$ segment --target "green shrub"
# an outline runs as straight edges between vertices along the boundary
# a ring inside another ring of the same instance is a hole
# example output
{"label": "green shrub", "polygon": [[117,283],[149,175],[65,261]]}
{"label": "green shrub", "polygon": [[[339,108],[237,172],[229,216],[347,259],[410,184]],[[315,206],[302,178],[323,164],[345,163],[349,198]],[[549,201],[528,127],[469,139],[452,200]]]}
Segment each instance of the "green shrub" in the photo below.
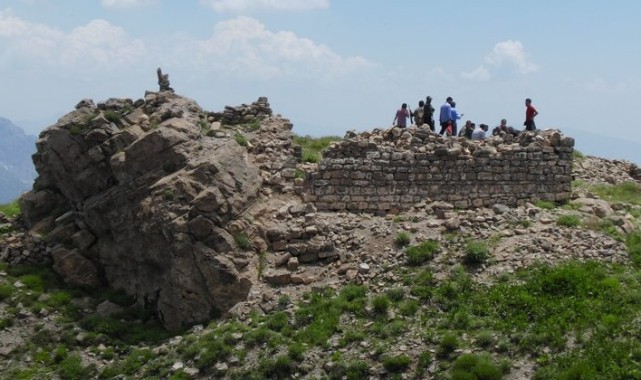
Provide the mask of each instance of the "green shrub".
{"label": "green shrub", "polygon": [[417,245],[411,246],[406,249],[407,260],[409,265],[421,265],[426,263],[432,259],[434,255],[439,249],[439,243],[434,240],[427,240]]}
{"label": "green shrub", "polygon": [[288,345],[288,355],[291,359],[299,361],[301,361],[304,359],[304,355],[306,351],[306,346],[301,343],[297,342],[293,342]]}
{"label": "green shrub", "polygon": [[492,332],[488,331],[482,331],[477,334],[476,338],[476,342],[478,346],[483,348],[491,346],[494,342],[494,337]]}
{"label": "green shrub", "polygon": [[557,218],[556,224],[560,226],[571,227],[575,227],[581,224],[581,218],[577,215],[562,215]]}
{"label": "green shrub", "polygon": [[641,186],[635,182],[626,182],[615,185],[598,185],[591,188],[591,190],[601,197],[611,202],[620,202],[641,205]]}
{"label": "green shrub", "polygon": [[302,156],[302,162],[309,163],[316,163],[320,162],[321,158],[321,154],[317,152],[309,151],[305,151],[304,149]]}
{"label": "green shrub", "polygon": [[403,354],[396,356],[388,356],[384,357],[383,362],[383,366],[387,371],[392,372],[401,372],[406,370],[411,364],[411,360],[409,356]]}
{"label": "green shrub", "polygon": [[36,274],[28,274],[20,277],[20,281],[31,290],[41,293],[45,290],[45,282],[43,278]]}
{"label": "green shrub", "polygon": [[60,363],[58,372],[63,379],[74,380],[84,380],[92,377],[92,375],[95,371],[95,368],[92,366],[84,367],[82,364],[82,358],[78,355],[72,355],[67,357]]}
{"label": "green shrub", "polygon": [[555,203],[551,201],[539,200],[534,203],[536,207],[543,208],[541,209],[551,210],[555,208],[556,207]]}
{"label": "green shrub", "polygon": [[386,291],[386,294],[389,299],[393,302],[398,302],[404,299],[405,293],[404,289],[400,287],[394,287],[396,288],[391,288]]}
{"label": "green shrub", "polygon": [[420,307],[420,303],[416,300],[410,299],[411,300],[406,300],[400,303],[398,307],[398,310],[401,315],[405,316],[410,317],[416,314],[416,313]]}
{"label": "green shrub", "polygon": [[[635,231],[637,232],[632,232],[627,234],[625,240],[628,253],[631,259],[637,266],[641,266],[641,232]],[[2,297],[0,292],[0,294],[0,300]]]}
{"label": "green shrub", "polygon": [[395,244],[400,247],[404,247],[410,244],[411,239],[409,234],[406,232],[402,231],[397,234],[395,238]]}
{"label": "green shrub", "polygon": [[459,346],[459,340],[455,335],[447,333],[449,334],[444,335],[441,340],[437,352],[440,357],[445,357],[454,352]]}
{"label": "green shrub", "polygon": [[450,372],[451,379],[461,380],[466,379],[498,380],[502,378],[502,373],[500,369],[492,363],[487,356],[481,356],[473,354],[462,354],[454,363]]}
{"label": "green shrub", "polygon": [[578,161],[579,161],[585,158],[585,155],[581,152],[578,150],[574,149],[573,152],[573,158]]}
{"label": "green shrub", "polygon": [[487,243],[483,241],[477,240],[471,240],[466,243],[465,252],[463,260],[465,264],[472,265],[478,265],[482,264],[486,262],[489,256],[489,249]]}
{"label": "green shrub", "polygon": [[247,249],[251,247],[252,245],[250,240],[247,235],[243,232],[240,232],[234,235],[234,239],[239,248],[243,249]]}
{"label": "green shrub", "polygon": [[266,323],[266,327],[274,331],[278,332],[282,331],[286,327],[287,327],[289,322],[289,318],[288,314],[282,311],[274,313],[270,315]]}
{"label": "green shrub", "polygon": [[389,308],[390,302],[387,296],[383,295],[379,295],[375,297],[374,297],[372,301],[373,310],[375,314],[386,316]]}
{"label": "green shrub", "polygon": [[104,114],[105,119],[118,125],[121,125],[121,120],[122,116],[119,112],[112,110],[105,110],[103,114]]}
{"label": "green shrub", "polygon": [[264,360],[259,363],[258,371],[267,378],[274,379],[282,379],[289,378],[294,371],[295,367],[293,362],[291,358],[285,355],[280,355],[273,360],[270,359]]}
{"label": "green shrub", "polygon": [[240,145],[245,147],[248,146],[248,142],[247,138],[243,135],[239,133],[238,133],[234,135],[234,140]]}
{"label": "green shrub", "polygon": [[2,301],[9,298],[13,294],[14,290],[13,286],[6,284],[0,284],[0,301]]}
{"label": "green shrub", "polygon": [[19,203],[16,199],[12,202],[4,204],[0,204],[0,213],[2,213],[6,216],[9,217],[13,217],[19,214],[20,212],[20,208]]}
{"label": "green shrub", "polygon": [[123,365],[123,372],[128,375],[133,375],[137,373],[142,367],[146,363],[150,361],[155,356],[153,352],[149,349],[134,349],[125,359]]}

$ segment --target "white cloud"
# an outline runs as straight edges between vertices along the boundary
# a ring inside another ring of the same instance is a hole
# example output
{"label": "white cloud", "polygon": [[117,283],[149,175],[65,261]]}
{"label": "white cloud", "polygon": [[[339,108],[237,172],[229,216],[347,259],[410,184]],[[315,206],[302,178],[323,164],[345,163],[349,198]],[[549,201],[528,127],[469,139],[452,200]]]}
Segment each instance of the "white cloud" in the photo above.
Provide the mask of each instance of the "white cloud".
{"label": "white cloud", "polygon": [[199,69],[212,70],[265,79],[276,77],[311,77],[322,79],[355,71],[373,65],[361,56],[343,57],[333,51],[329,47],[301,37],[290,31],[271,31],[266,29],[265,25],[253,18],[241,16],[230,20],[218,23],[215,27],[213,35],[207,40],[198,42],[188,50],[197,58],[193,63],[199,65]]}
{"label": "white cloud", "polygon": [[201,4],[212,8],[217,12],[240,12],[256,10],[268,10],[293,11],[323,9],[329,8],[330,5],[329,0],[201,0]]}
{"label": "white cloud", "polygon": [[469,72],[464,72],[460,75],[466,78],[480,80],[488,80],[493,76],[497,74],[514,74],[525,75],[537,71],[539,67],[531,61],[529,55],[525,50],[520,41],[507,40],[509,41],[500,42],[496,44],[491,52],[484,58],[484,63],[475,69]]}
{"label": "white cloud", "polygon": [[158,0],[101,0],[102,6],[106,8],[118,8],[123,9],[132,8],[150,5],[156,4]]}
{"label": "white cloud", "polygon": [[6,65],[11,61],[22,62],[42,66],[64,66],[65,68],[94,70],[115,69],[123,65],[138,61],[145,53],[145,45],[142,41],[131,39],[122,28],[114,26],[103,20],[94,20],[83,26],[78,27],[67,33],[57,29],[41,24],[29,22],[13,16],[5,12],[0,12],[0,47],[4,46],[3,60]]}

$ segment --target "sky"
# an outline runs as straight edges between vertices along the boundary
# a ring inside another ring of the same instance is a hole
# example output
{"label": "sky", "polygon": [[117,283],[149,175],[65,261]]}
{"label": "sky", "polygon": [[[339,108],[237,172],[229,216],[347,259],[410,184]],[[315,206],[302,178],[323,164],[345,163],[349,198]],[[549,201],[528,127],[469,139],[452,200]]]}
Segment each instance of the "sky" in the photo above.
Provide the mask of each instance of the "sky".
{"label": "sky", "polygon": [[641,162],[641,131],[636,113],[641,97],[641,0],[559,0],[547,3],[506,0],[463,0],[455,2],[419,0],[1,0],[0,5],[0,114],[34,134],[50,125],[86,97],[98,102],[113,98],[143,99],[145,91],[158,91],[156,68],[161,67],[177,93],[195,100],[204,110],[219,111],[226,106],[252,102],[266,95],[274,112],[292,120],[297,135],[342,136],[349,130],[363,131],[391,126],[396,110],[405,102],[412,108],[429,94],[437,110],[448,96],[453,97],[464,120],[496,126],[503,117],[514,127],[523,128],[525,98],[530,98],[539,112],[536,126],[571,131],[579,149],[590,147],[586,153]]}

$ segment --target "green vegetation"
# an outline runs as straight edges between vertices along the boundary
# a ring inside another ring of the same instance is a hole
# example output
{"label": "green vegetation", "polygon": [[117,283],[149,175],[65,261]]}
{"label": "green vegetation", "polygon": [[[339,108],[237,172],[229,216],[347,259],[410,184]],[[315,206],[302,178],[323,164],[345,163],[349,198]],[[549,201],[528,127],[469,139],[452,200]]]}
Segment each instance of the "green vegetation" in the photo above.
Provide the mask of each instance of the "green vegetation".
{"label": "green vegetation", "polygon": [[399,247],[404,247],[410,244],[411,240],[410,235],[406,232],[403,231],[398,233],[397,234],[395,238],[395,244]]}
{"label": "green vegetation", "polygon": [[602,185],[594,186],[590,189],[595,192],[600,197],[611,202],[623,202],[635,205],[641,205],[641,186],[635,182],[627,182],[615,185]]}
{"label": "green vegetation", "polygon": [[238,247],[244,250],[245,250],[249,249],[252,245],[250,240],[246,234],[245,232],[241,232],[237,233],[233,236],[236,243]]}
{"label": "green vegetation", "polygon": [[551,210],[555,208],[556,207],[555,203],[551,201],[539,200],[534,203],[536,207],[543,208],[541,209]]}
{"label": "green vegetation", "polygon": [[579,161],[585,158],[585,155],[581,152],[578,150],[574,149],[573,152],[573,158],[578,161]]}
{"label": "green vegetation", "polygon": [[246,137],[242,134],[240,133],[236,133],[234,136],[234,140],[240,145],[245,147],[248,146],[248,141]]}
{"label": "green vegetation", "polygon": [[581,217],[578,215],[572,215],[566,214],[568,215],[562,215],[558,217],[556,223],[560,226],[571,227],[575,227],[580,225],[581,223]]}
{"label": "green vegetation", "polygon": [[301,146],[303,150],[302,157],[302,161],[305,162],[316,163],[320,161],[322,157],[322,151],[331,145],[332,142],[342,140],[342,138],[335,136],[329,136],[317,138],[314,138],[308,135],[304,136],[295,135],[293,141],[294,143]]}
{"label": "green vegetation", "polygon": [[468,265],[478,265],[482,264],[486,262],[489,256],[489,249],[487,244],[485,241],[475,240],[471,240],[466,243],[465,249],[465,253],[463,259],[464,263]]}
{"label": "green vegetation", "polygon": [[452,379],[473,379],[496,380],[501,379],[503,375],[499,367],[493,364],[488,356],[483,356],[472,354],[464,354],[457,358],[452,367],[450,374]]}
{"label": "green vegetation", "polygon": [[416,245],[406,248],[407,261],[409,265],[421,265],[429,262],[440,249],[438,241],[432,240],[428,240]]}
{"label": "green vegetation", "polygon": [[9,217],[13,217],[19,214],[20,212],[20,207],[18,201],[19,200],[15,200],[11,202],[6,204],[0,204],[0,213],[2,213],[6,216]]}
{"label": "green vegetation", "polygon": [[123,125],[122,124],[122,115],[120,112],[112,110],[105,110],[103,113],[104,117],[109,121],[119,126]]}

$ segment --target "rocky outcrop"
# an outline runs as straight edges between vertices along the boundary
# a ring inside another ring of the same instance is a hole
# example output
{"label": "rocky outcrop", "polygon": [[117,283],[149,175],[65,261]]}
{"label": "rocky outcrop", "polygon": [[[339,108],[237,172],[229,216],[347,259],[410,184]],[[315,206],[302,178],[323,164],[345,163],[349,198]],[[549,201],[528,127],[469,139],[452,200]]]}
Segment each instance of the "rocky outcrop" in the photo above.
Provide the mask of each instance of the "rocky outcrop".
{"label": "rocky outcrop", "polygon": [[[203,126],[209,126],[207,115],[194,101],[167,91],[147,93],[143,100],[112,99],[96,104],[90,100],[80,101],[75,110],[41,133],[33,160],[39,175],[33,190],[21,198],[24,220],[34,233],[39,233],[54,247],[51,251],[55,269],[68,281],[83,286],[107,285],[135,296],[138,304],[154,311],[169,329],[176,329],[207,320],[226,311],[245,297],[252,285],[254,253],[251,246],[239,248],[229,228],[261,194],[264,179],[274,175],[263,171],[248,156],[248,147],[242,146],[235,137],[238,132],[223,129],[212,138],[203,134]],[[271,115],[265,98],[255,114]],[[266,129],[254,131],[255,135],[276,133],[273,123]],[[277,123],[291,137],[291,123]],[[245,233],[235,222],[233,233]],[[265,244],[255,237],[255,247],[262,248]]]}

